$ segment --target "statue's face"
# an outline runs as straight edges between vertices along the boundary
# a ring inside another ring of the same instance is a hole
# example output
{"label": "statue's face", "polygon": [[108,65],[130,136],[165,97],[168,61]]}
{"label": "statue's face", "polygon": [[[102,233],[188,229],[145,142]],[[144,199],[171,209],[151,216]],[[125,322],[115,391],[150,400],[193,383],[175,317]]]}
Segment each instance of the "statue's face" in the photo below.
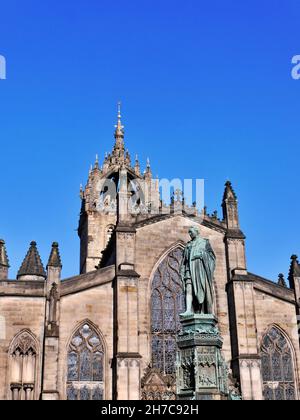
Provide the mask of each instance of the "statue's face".
{"label": "statue's face", "polygon": [[191,239],[193,239],[197,237],[198,236],[198,232],[196,228],[190,228],[189,232]]}

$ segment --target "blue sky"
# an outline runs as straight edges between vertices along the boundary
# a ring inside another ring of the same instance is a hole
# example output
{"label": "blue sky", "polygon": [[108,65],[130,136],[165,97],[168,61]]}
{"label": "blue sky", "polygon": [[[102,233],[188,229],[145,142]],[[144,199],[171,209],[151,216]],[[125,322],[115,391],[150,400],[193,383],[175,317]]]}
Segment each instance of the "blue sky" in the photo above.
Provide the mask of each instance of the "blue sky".
{"label": "blue sky", "polygon": [[59,241],[64,265],[63,277],[77,274],[79,269],[79,242],[76,232],[80,207],[79,185],[86,182],[89,167],[98,152],[102,160],[104,153],[112,149],[117,100],[123,101],[123,121],[126,126],[126,144],[132,155],[138,153],[142,162],[150,157],[154,174],[162,178],[204,178],[206,183],[206,202],[210,212],[220,208],[225,180],[231,179],[239,199],[241,226],[247,237],[248,270],[275,280],[279,272],[287,273],[291,254],[300,252],[299,197],[299,136],[300,82],[291,78],[291,58],[300,52],[299,32],[300,4],[298,0],[248,0],[242,1],[162,0],[66,1],[9,0],[1,5],[0,52],[7,59],[7,80],[0,80],[0,157],[1,179],[0,234],[6,241],[11,264],[11,277],[15,276],[31,240],[37,240],[44,264],[48,257],[52,241]]}

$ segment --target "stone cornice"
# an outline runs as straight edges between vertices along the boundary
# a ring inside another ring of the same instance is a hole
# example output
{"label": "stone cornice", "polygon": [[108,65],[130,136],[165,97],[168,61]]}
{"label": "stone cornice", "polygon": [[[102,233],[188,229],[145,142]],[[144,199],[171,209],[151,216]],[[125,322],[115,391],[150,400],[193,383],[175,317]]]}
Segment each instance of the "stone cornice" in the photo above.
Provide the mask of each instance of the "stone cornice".
{"label": "stone cornice", "polygon": [[122,353],[117,353],[115,357],[118,359],[142,359],[142,357],[139,353],[135,353],[126,352]]}
{"label": "stone cornice", "polygon": [[124,270],[118,270],[116,274],[117,277],[136,278],[140,278],[140,274],[139,274],[134,270],[126,270],[122,269]]}
{"label": "stone cornice", "polygon": [[152,217],[137,221],[134,225],[137,229],[153,224],[157,223],[176,217],[183,217],[188,219],[194,222],[224,234],[226,233],[226,227],[222,225],[220,221],[215,223],[210,220],[196,216],[192,214],[182,213],[170,213],[168,214],[162,214],[156,215]]}
{"label": "stone cornice", "polygon": [[0,296],[11,296],[32,297],[45,297],[45,281],[33,281],[11,280],[6,281],[0,281]]}
{"label": "stone cornice", "polygon": [[246,238],[246,237],[242,231],[238,229],[228,229],[226,233],[225,239],[236,239],[245,240]]}
{"label": "stone cornice", "polygon": [[248,275],[236,275],[228,282],[226,287],[227,291],[229,286],[236,283],[243,284],[253,284],[254,289],[258,291],[287,302],[295,305],[294,291],[290,289],[281,286],[271,281],[251,273],[246,274]]}
{"label": "stone cornice", "polygon": [[115,276],[115,266],[113,265],[85,274],[64,280],[61,283],[61,297],[66,296],[70,294],[76,293],[102,285],[110,283],[114,280]]}

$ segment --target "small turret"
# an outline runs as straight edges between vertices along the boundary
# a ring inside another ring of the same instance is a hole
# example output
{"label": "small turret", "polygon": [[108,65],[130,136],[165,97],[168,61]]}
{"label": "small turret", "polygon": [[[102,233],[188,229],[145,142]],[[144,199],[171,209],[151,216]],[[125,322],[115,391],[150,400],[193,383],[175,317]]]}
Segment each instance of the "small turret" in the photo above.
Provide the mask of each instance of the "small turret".
{"label": "small turret", "polygon": [[237,197],[233,189],[232,185],[230,181],[226,181],[225,188],[222,205],[223,211],[223,217],[228,229],[239,229],[240,225],[239,226],[238,206],[238,202]]}
{"label": "small turret", "polygon": [[[233,275],[237,274],[240,275],[247,275],[245,248],[245,236],[240,229],[238,210],[238,202],[237,197],[230,181],[226,181],[222,204],[223,214],[223,222],[225,223],[227,230],[225,237],[226,251],[227,255],[228,277],[230,280]],[[216,213],[212,216],[217,220],[217,215]]]}
{"label": "small turret", "polygon": [[8,273],[9,267],[10,267],[8,258],[5,245],[5,241],[4,240],[0,240],[0,280],[7,280],[8,278]]}
{"label": "small turret", "polygon": [[47,276],[39,254],[37,249],[37,245],[35,241],[31,242],[29,250],[18,272],[17,277],[18,280],[45,280]]}
{"label": "small turret", "polygon": [[52,249],[50,255],[47,266],[47,268],[51,267],[56,268],[60,268],[61,270],[62,266],[61,259],[59,251],[59,246],[57,242],[54,242],[52,245]]}
{"label": "small turret", "polygon": [[296,289],[299,287],[297,283],[300,282],[300,265],[298,259],[299,258],[295,255],[292,255],[291,258],[291,264],[289,274],[289,278],[290,288],[295,290]]}

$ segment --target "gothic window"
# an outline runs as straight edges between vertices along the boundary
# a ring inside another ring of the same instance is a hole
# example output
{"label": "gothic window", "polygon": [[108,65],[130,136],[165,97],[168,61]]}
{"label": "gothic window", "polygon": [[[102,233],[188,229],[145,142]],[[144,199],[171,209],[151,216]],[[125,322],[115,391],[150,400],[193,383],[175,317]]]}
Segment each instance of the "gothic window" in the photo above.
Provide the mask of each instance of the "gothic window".
{"label": "gothic window", "polygon": [[162,373],[168,375],[175,375],[176,350],[176,336],[181,328],[179,314],[185,311],[185,300],[179,271],[183,255],[182,248],[176,248],[165,258],[159,266],[154,275],[152,286],[151,308],[152,358],[152,365],[154,369],[158,369]]}
{"label": "gothic window", "polygon": [[104,396],[104,348],[101,339],[93,327],[86,323],[77,330],[73,337],[69,346],[68,353],[67,393],[67,400],[103,400]]}
{"label": "gothic window", "polygon": [[278,328],[272,327],[263,338],[261,350],[262,370],[263,388],[264,400],[295,400],[296,396],[294,376],[292,352],[289,344],[285,337]]}
{"label": "gothic window", "polygon": [[37,352],[37,344],[32,334],[27,331],[23,331],[17,335],[13,341],[10,352],[10,381],[11,399],[16,400],[30,400],[34,399],[36,388],[36,374]]}

